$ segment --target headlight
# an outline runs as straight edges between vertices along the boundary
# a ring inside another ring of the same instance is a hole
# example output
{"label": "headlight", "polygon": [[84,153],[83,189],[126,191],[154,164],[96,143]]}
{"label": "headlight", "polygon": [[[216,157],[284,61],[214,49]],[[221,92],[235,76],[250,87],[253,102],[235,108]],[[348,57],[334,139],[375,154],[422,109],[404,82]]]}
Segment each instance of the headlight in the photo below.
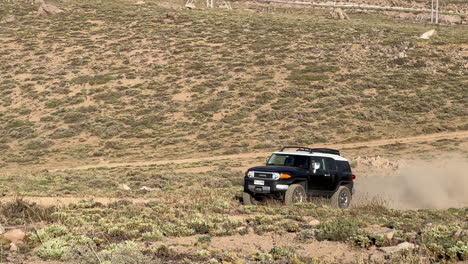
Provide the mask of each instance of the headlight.
{"label": "headlight", "polygon": [[272,175],[272,179],[277,180],[280,178],[280,174],[278,173],[273,173]]}
{"label": "headlight", "polygon": [[248,170],[247,177],[252,178],[254,177],[254,171],[249,171]]}

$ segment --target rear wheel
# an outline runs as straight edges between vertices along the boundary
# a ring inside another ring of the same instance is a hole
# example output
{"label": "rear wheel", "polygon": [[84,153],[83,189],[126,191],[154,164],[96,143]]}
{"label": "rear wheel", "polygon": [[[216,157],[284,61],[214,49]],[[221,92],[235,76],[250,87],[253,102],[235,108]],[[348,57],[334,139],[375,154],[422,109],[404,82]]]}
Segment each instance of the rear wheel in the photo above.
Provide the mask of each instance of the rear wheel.
{"label": "rear wheel", "polygon": [[297,203],[302,203],[306,202],[307,195],[303,186],[299,184],[291,184],[285,194],[284,203],[287,205],[291,205]]}
{"label": "rear wheel", "polygon": [[345,186],[340,186],[336,192],[335,192],[331,198],[331,203],[332,207],[345,209],[349,207],[351,200],[352,197],[351,192],[349,188]]}
{"label": "rear wheel", "polygon": [[255,199],[255,197],[249,193],[247,192],[243,192],[243,204],[246,205],[258,205],[259,203],[259,201]]}

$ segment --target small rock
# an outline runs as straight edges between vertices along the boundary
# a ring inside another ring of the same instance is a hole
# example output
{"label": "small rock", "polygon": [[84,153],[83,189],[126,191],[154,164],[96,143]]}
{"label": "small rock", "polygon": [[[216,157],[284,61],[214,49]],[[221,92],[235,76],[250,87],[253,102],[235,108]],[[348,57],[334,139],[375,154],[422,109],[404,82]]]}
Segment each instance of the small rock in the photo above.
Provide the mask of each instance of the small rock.
{"label": "small rock", "polygon": [[137,5],[143,5],[146,3],[143,1],[138,1],[134,4]]}
{"label": "small rock", "polygon": [[213,258],[211,258],[208,262],[208,263],[213,264],[218,264],[219,263],[217,259]]}
{"label": "small rock", "polygon": [[396,246],[382,247],[378,249],[381,251],[382,251],[387,254],[392,254],[401,251],[406,250],[410,250],[415,248],[416,246],[413,244],[408,242],[404,242],[400,244],[399,244]]}
{"label": "small rock", "polygon": [[10,243],[10,251],[15,252],[19,251],[18,250],[18,246],[14,243]]}
{"label": "small rock", "polygon": [[308,222],[310,223],[307,223],[311,226],[316,226],[320,224],[320,221],[316,219],[314,219]]}
{"label": "small rock", "polygon": [[5,233],[5,227],[4,229],[3,225],[0,224],[0,235]]}
{"label": "small rock", "polygon": [[452,25],[455,24],[462,24],[462,18],[460,16],[446,15],[441,15],[440,17],[440,21],[443,23]]}
{"label": "small rock", "polygon": [[10,23],[15,21],[16,19],[16,17],[12,15],[8,15],[10,16],[6,16],[5,18],[1,20],[1,23]]}
{"label": "small rock", "polygon": [[419,37],[422,39],[429,39],[434,35],[436,34],[436,30],[435,29],[431,29],[433,30],[430,30],[424,33]]}
{"label": "small rock", "polygon": [[37,15],[40,16],[48,16],[58,14],[64,12],[64,11],[57,7],[51,4],[42,3],[37,12]]}
{"label": "small rock", "polygon": [[118,187],[123,190],[128,191],[132,189],[127,185],[125,184],[120,184]]}
{"label": "small rock", "polygon": [[344,20],[348,20],[350,19],[348,15],[340,8],[335,8],[330,12],[331,18],[336,19]]}
{"label": "small rock", "polygon": [[152,191],[153,189],[149,187],[145,186],[142,186],[140,189],[140,190],[145,191]]}
{"label": "small rock", "polygon": [[465,236],[468,236],[468,229],[460,229],[456,231],[454,235],[454,237],[458,239]]}
{"label": "small rock", "polygon": [[177,13],[173,12],[170,12],[166,13],[166,18],[171,19],[177,19],[179,17]]}
{"label": "small rock", "polygon": [[371,254],[369,257],[369,261],[372,263],[384,263],[385,261],[385,257],[383,255],[379,254]]}
{"label": "small rock", "polygon": [[3,238],[11,242],[16,243],[22,243],[26,235],[25,232],[20,229],[13,229],[3,234]]}
{"label": "small rock", "polygon": [[405,52],[399,52],[397,57],[400,58],[406,58],[407,56]]}
{"label": "small rock", "polygon": [[185,6],[185,8],[190,9],[196,9],[196,7],[194,3],[187,3]]}

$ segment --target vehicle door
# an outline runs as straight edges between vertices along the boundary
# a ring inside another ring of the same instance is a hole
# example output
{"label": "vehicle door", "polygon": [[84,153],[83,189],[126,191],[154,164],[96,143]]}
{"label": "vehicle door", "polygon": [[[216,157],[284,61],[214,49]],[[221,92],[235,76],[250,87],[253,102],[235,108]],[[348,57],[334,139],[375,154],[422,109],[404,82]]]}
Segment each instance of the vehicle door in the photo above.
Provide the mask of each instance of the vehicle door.
{"label": "vehicle door", "polygon": [[339,177],[336,162],[334,159],[330,158],[325,158],[325,169],[324,176],[325,180],[324,181],[324,185],[327,190],[334,190],[335,188],[335,184],[336,182]]}
{"label": "vehicle door", "polygon": [[[321,157],[311,157],[310,166],[310,171],[308,183],[309,183],[309,190],[323,190],[327,189],[329,184],[328,182],[329,180],[327,175],[328,171],[325,170],[325,158]],[[314,167],[314,163],[318,163],[319,164],[319,168],[315,170]]]}

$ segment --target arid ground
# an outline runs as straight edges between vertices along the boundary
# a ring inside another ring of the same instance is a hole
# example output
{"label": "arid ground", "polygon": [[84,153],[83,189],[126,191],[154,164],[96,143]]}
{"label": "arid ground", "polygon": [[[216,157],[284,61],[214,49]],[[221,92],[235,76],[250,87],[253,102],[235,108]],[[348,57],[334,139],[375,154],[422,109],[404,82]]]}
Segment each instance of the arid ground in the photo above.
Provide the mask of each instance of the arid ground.
{"label": "arid ground", "polygon": [[[203,8],[204,2],[195,2],[196,9],[184,9],[184,1],[64,0],[46,1],[63,11],[55,14],[37,15],[41,1],[0,0],[0,234],[0,263],[370,263],[461,263],[468,260],[468,2],[456,0],[441,1],[442,25],[430,25],[426,14],[346,9],[349,20],[334,19],[332,9],[269,4],[250,1],[231,1],[232,10],[217,5],[212,9]],[[356,176],[356,192],[350,209],[332,209],[325,199],[287,207],[273,200],[256,206],[243,206],[242,201],[243,176],[248,167],[264,164],[270,153],[285,145],[302,145],[336,148],[349,160]],[[430,4],[423,1],[351,1],[346,2],[425,8]],[[428,39],[421,39],[420,35],[432,29],[437,32]]]}

